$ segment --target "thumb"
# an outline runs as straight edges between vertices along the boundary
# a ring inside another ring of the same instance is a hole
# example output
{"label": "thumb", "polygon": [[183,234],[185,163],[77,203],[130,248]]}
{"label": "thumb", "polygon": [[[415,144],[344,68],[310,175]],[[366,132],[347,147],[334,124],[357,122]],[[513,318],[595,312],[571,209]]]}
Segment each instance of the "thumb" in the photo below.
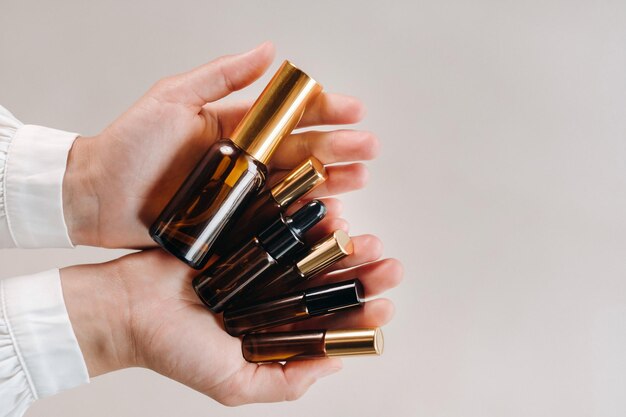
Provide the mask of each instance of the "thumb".
{"label": "thumb", "polygon": [[235,55],[224,56],[189,71],[164,80],[158,84],[156,94],[165,95],[170,100],[188,105],[200,107],[209,102],[215,101],[247,86],[263,75],[273,60],[275,51],[272,42],[265,42],[247,52]]}

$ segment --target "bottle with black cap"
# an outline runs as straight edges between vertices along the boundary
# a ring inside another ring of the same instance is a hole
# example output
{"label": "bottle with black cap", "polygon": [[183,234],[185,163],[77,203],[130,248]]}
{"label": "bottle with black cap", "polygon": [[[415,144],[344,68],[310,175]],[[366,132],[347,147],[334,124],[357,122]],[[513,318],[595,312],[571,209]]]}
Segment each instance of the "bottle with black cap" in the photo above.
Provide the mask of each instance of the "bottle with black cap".
{"label": "bottle with black cap", "polygon": [[238,301],[238,305],[248,305],[262,299],[270,298],[291,292],[300,285],[320,274],[331,266],[353,253],[354,247],[350,237],[347,233],[340,229],[333,232],[317,242],[291,266],[276,268],[275,275],[262,287],[257,287],[255,292],[245,292]]}
{"label": "bottle with black cap", "polygon": [[363,287],[358,279],[354,279],[326,285],[315,287],[262,302],[258,304],[234,310],[227,310],[224,314],[224,325],[227,332],[234,336],[307,319],[316,316],[324,315],[350,308],[362,306],[363,302]]}
{"label": "bottle with black cap", "polygon": [[292,204],[326,181],[327,175],[324,165],[316,158],[312,156],[304,161],[268,189],[258,195],[245,209],[230,231],[215,243],[215,251],[217,255],[231,253],[233,249],[239,247],[253,237],[256,232],[266,227],[277,218]]}
{"label": "bottle with black cap", "polygon": [[193,287],[199,297],[213,312],[218,313],[235,300],[240,293],[247,287],[253,288],[257,285],[264,285],[263,277],[277,265],[292,263],[295,255],[306,247],[303,237],[304,233],[320,221],[326,215],[326,208],[323,203],[317,200],[313,200],[304,206],[290,217],[283,214],[269,226],[260,232],[246,244],[212,266],[193,280]]}

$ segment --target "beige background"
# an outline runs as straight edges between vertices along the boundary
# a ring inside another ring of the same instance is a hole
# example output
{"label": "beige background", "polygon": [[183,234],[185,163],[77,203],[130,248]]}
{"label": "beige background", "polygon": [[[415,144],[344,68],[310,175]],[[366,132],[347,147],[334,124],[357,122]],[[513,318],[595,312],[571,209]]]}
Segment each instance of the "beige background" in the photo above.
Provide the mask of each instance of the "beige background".
{"label": "beige background", "polygon": [[[455,1],[365,2],[309,1],[240,2],[143,0],[139,1],[50,1],[2,0],[0,12],[0,101],[24,121],[91,134],[97,133],[160,77],[185,70],[221,54],[242,51],[268,38],[278,45],[278,59],[290,58],[324,83],[328,90],[356,94],[368,104],[369,116],[359,127],[377,132],[385,148],[380,159],[371,164],[371,182],[367,189],[347,196],[346,214],[354,233],[377,232],[386,243],[385,255],[401,258],[407,267],[403,287],[389,293],[398,306],[395,320],[386,327],[387,349],[383,357],[346,360],[344,372],[317,383],[303,399],[292,403],[225,408],[210,399],[148,371],[132,369],[95,379],[91,384],[35,404],[27,416],[139,416],[208,415],[231,416],[288,415],[303,417],[336,416],[624,416],[626,412],[626,91],[626,3],[622,1]],[[1,276],[27,273],[52,267],[114,258],[122,252],[83,248],[76,250],[5,251],[0,254]],[[254,98],[263,82],[242,94]]]}

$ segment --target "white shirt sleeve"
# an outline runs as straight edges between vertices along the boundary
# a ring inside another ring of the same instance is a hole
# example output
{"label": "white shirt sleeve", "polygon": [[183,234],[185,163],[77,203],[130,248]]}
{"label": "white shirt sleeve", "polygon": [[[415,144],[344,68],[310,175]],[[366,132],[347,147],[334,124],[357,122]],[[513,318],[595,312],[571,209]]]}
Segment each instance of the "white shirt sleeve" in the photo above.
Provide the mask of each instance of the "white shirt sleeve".
{"label": "white shirt sleeve", "polygon": [[63,213],[62,184],[67,162],[68,154],[77,134],[34,125],[23,125],[5,107],[0,106],[0,247],[8,248],[13,247],[29,248],[46,247],[74,247],[69,237]]}
{"label": "white shirt sleeve", "polygon": [[[89,381],[87,369],[66,311],[58,269],[37,274],[0,280],[0,417],[20,417],[33,401]],[[77,134],[31,125],[24,125],[0,105],[0,247],[8,248],[13,247],[33,248],[38,247],[72,247],[63,215],[62,186],[69,151]]]}
{"label": "white shirt sleeve", "polygon": [[89,382],[88,371],[68,317],[63,297],[60,278],[58,270],[51,270],[42,273],[26,276],[8,278],[0,280],[0,417],[20,417],[33,401],[85,383]]}

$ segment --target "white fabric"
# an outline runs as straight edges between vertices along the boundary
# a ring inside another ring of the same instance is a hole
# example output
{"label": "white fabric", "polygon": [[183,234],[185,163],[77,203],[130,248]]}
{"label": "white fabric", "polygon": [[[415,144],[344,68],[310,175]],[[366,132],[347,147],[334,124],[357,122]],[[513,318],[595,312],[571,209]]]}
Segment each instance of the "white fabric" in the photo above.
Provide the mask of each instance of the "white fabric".
{"label": "white fabric", "polygon": [[[66,311],[58,269],[42,273],[0,280],[0,417],[20,417],[33,401],[88,382],[88,372]],[[22,124],[0,105],[0,247],[72,247],[64,221],[61,188],[69,151],[77,135],[43,127]]]}
{"label": "white fabric", "polygon": [[73,247],[68,234],[63,214],[62,193],[62,183],[69,151],[78,134],[38,126],[22,124],[7,110],[0,105],[0,195],[0,247],[21,247],[26,248],[49,247]]}
{"label": "white fabric", "polygon": [[0,279],[0,416],[20,416],[33,401],[88,382],[88,372],[70,323],[64,302],[60,278],[58,270],[52,270],[33,275]]}

